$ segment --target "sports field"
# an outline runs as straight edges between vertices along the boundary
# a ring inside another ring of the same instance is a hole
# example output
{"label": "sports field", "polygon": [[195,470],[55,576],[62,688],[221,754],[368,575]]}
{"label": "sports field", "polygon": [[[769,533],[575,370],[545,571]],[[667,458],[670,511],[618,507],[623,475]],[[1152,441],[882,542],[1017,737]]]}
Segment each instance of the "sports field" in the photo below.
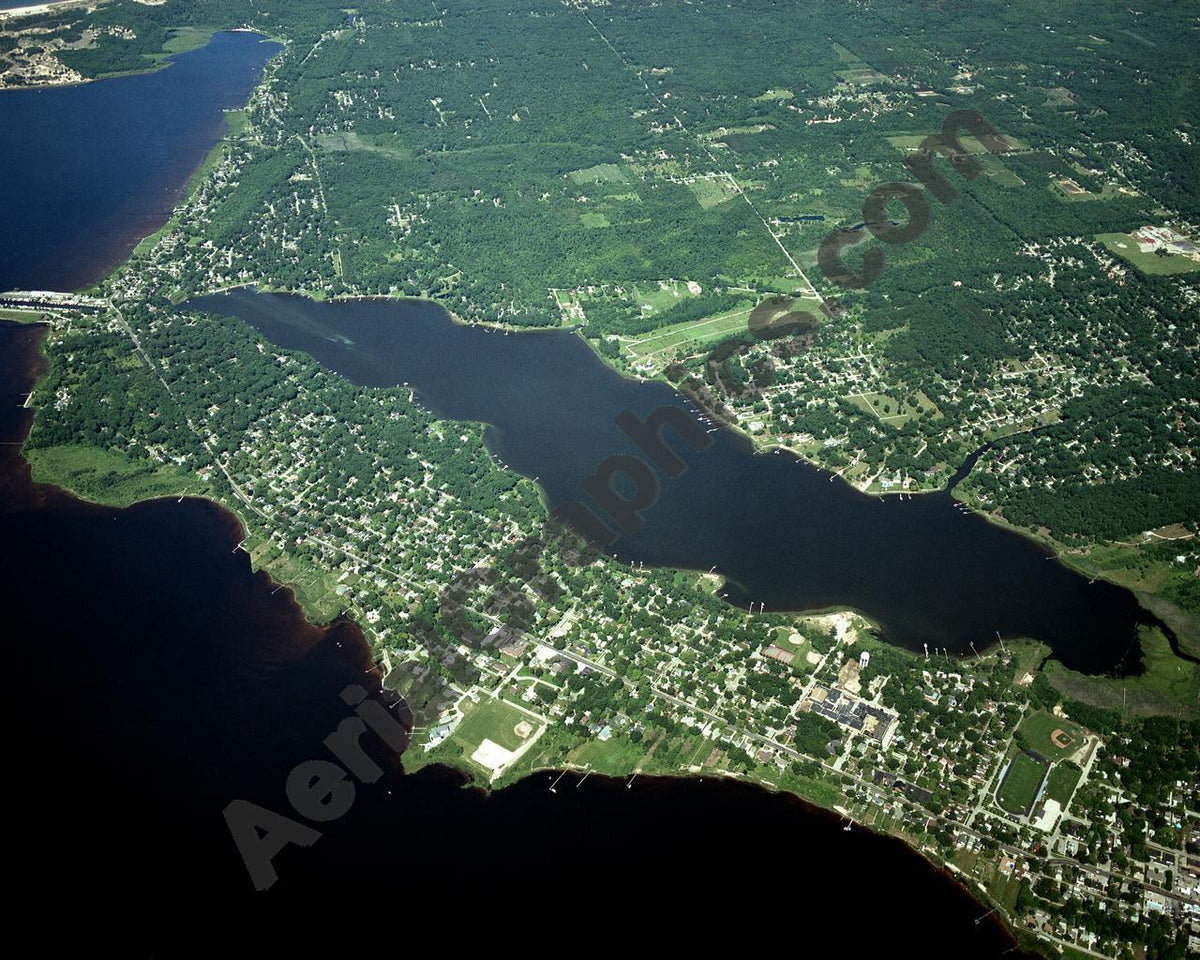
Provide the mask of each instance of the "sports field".
{"label": "sports field", "polygon": [[[525,714],[501,700],[487,700],[474,708],[451,737],[463,745],[468,756],[475,751],[484,740],[489,740],[508,750],[518,750],[532,733],[531,727],[536,727]],[[516,730],[523,724],[527,725],[520,728],[526,735],[522,737]]]}
{"label": "sports field", "polygon": [[1058,760],[1074,754],[1080,747],[1086,734],[1082,728],[1068,720],[1062,719],[1044,710],[1034,712],[1024,718],[1018,728],[1018,733],[1029,747],[1043,756],[1053,760]]}
{"label": "sports field", "polygon": [[1178,255],[1159,256],[1154,253],[1145,253],[1140,250],[1136,241],[1130,235],[1117,233],[1098,234],[1096,239],[1112,252],[1131,264],[1145,274],[1174,274],[1200,271],[1200,261]]}
{"label": "sports field", "polygon": [[1062,762],[1054,765],[1048,777],[1045,794],[1050,799],[1056,800],[1064,807],[1068,804],[1080,779],[1081,771],[1077,766],[1068,762]]}
{"label": "sports field", "polygon": [[1023,815],[1027,813],[1032,805],[1048,768],[1048,764],[1028,753],[1022,751],[1014,757],[997,792],[997,801],[1001,809],[1014,814]]}

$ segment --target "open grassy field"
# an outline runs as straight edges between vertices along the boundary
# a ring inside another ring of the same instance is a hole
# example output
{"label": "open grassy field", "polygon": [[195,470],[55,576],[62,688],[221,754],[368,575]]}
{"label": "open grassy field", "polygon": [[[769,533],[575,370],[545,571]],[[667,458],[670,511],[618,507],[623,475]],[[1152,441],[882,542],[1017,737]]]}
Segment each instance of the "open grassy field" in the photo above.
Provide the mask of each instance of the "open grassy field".
{"label": "open grassy field", "polygon": [[850,402],[864,411],[869,413],[896,426],[900,426],[928,411],[936,409],[934,404],[922,393],[918,393],[916,407],[883,393],[860,393],[846,397]]}
{"label": "open grassy field", "polygon": [[[664,327],[632,340],[623,341],[622,345],[632,359],[641,359],[683,346],[699,348],[737,333],[748,330],[748,321],[753,308],[748,305],[743,308],[714,316]],[[818,301],[805,299],[797,301],[794,310],[818,313]]]}
{"label": "open grassy field", "polygon": [[862,63],[861,59],[841,43],[833,42],[832,47],[840,62],[845,64]]}
{"label": "open grassy field", "polygon": [[1064,807],[1068,804],[1080,779],[1081,770],[1073,764],[1066,762],[1054,764],[1048,777],[1045,794],[1049,798],[1057,801]]}
{"label": "open grassy field", "polygon": [[600,773],[616,776],[627,775],[639,768],[645,756],[647,743],[635,743],[623,735],[614,735],[608,741],[590,740],[569,753],[569,761]]}
{"label": "open grassy field", "polygon": [[31,323],[40,321],[44,315],[40,312],[20,309],[0,308],[0,320],[4,320],[25,323]]}
{"label": "open grassy field", "polygon": [[1197,715],[1200,711],[1200,665],[1176,656],[1163,632],[1157,628],[1142,628],[1139,632],[1145,671],[1138,676],[1121,679],[1086,675],[1069,670],[1054,660],[1046,666],[1047,677],[1056,688],[1071,698],[1109,709],[1122,710],[1131,715]]}
{"label": "open grassy field", "polygon": [[789,626],[781,626],[775,628],[772,635],[771,642],[785,652],[793,654],[794,658],[790,665],[790,669],[798,673],[807,674],[812,672],[814,665],[808,661],[808,655],[814,651],[811,643],[806,640],[803,635]]}
{"label": "open grassy field", "polygon": [[247,131],[250,124],[249,112],[244,109],[227,109],[224,113],[226,125],[226,139],[240,139]]}
{"label": "open grassy field", "polygon": [[[1023,719],[1017,730],[1029,747],[1043,756],[1053,760],[1061,759],[1072,754],[1078,750],[1086,735],[1084,730],[1076,724],[1055,716],[1048,711],[1040,710],[1030,714]],[[1057,730],[1063,746],[1059,747],[1052,736]]]}
{"label": "open grassy field", "polygon": [[589,183],[612,182],[624,182],[626,178],[618,165],[610,163],[602,163],[589,168],[572,171],[568,175],[573,182],[580,185]]}
{"label": "open grassy field", "polygon": [[169,466],[146,461],[134,461],[117,452],[93,447],[63,445],[51,447],[27,449],[24,454],[31,465],[35,482],[55,484],[92,501],[115,506],[126,506],[136,501],[185,494],[206,494],[209,488],[198,477]]}
{"label": "open grassy field", "polygon": [[476,705],[451,736],[465,748],[465,755],[469,756],[486,738],[506,749],[515,751],[529,738],[517,735],[515,728],[524,721],[532,728],[529,737],[538,724],[516,708],[502,700],[491,699]]}
{"label": "open grassy field", "polygon": [[412,151],[406,147],[399,137],[383,135],[362,134],[355,132],[341,132],[334,134],[324,135],[316,138],[315,142],[321,149],[333,152],[371,152],[402,160],[410,160],[413,156]]}
{"label": "open grassy field", "polygon": [[1176,274],[1200,271],[1200,261],[1177,255],[1159,256],[1153,253],[1143,253],[1139,249],[1136,241],[1130,235],[1117,233],[1097,234],[1096,239],[1112,252],[1146,274]]}
{"label": "open grassy field", "polygon": [[188,26],[173,28],[171,36],[163,46],[163,56],[169,56],[187,52],[206,46],[215,31],[209,28]]}
{"label": "open grassy field", "polygon": [[699,347],[746,329],[751,307],[712,317],[664,327],[637,339],[622,344],[632,358],[641,359],[669,349],[689,344]]}
{"label": "open grassy field", "polygon": [[634,284],[632,288],[633,301],[646,313],[662,313],[693,296],[686,283],[675,281],[643,281]]}
{"label": "open grassy field", "polygon": [[999,157],[993,154],[985,154],[979,158],[988,176],[1000,186],[1007,188],[1025,187],[1025,181],[1010,170]]}
{"label": "open grassy field", "polygon": [[[931,130],[927,132],[916,133],[912,132],[901,132],[885,135],[885,139],[898,151],[905,153],[917,150],[929,135],[940,131]],[[968,153],[986,155],[980,158],[988,172],[994,176],[999,176],[998,172],[994,173],[986,156],[993,156],[985,145],[973,135],[963,132],[959,135],[959,141]],[[1025,152],[1030,148],[1022,141],[1006,134],[1000,134],[1007,152]],[[998,169],[1008,172],[1001,162]],[[1008,173],[1009,176],[1019,180],[1014,174]]]}
{"label": "open grassy field", "polygon": [[864,85],[885,80],[884,75],[866,65],[858,67],[850,67],[846,69],[834,71],[836,75],[846,82],[855,85]]}
{"label": "open grassy field", "polygon": [[1032,805],[1047,770],[1047,764],[1022,751],[1014,757],[1004,778],[997,792],[997,801],[1000,807],[1008,812],[1016,814],[1025,814]]}
{"label": "open grassy field", "polygon": [[737,195],[736,187],[728,179],[707,177],[694,179],[687,184],[688,188],[693,194],[702,208],[708,209],[730,200]]}
{"label": "open grassy field", "polygon": [[242,547],[249,553],[254,568],[266,570],[275,582],[288,588],[311,621],[320,624],[329,622],[345,609],[358,578],[352,575],[343,579],[341,575],[307,561],[303,555],[294,552],[282,553],[275,542],[251,528]]}
{"label": "open grassy field", "polygon": [[1084,189],[1072,179],[1054,180],[1049,187],[1059,201],[1069,203],[1111,199],[1120,195],[1120,190],[1116,185],[1109,183],[1104,184],[1099,191],[1095,192]]}

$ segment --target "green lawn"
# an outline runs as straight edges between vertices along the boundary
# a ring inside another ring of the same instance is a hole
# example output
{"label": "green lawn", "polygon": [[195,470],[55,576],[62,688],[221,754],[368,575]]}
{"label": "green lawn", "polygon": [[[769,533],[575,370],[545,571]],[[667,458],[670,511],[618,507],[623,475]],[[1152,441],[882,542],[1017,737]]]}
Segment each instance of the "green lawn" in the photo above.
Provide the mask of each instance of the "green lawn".
{"label": "green lawn", "polygon": [[1054,765],[1048,777],[1045,794],[1048,798],[1058,801],[1064,808],[1068,804],[1079,781],[1082,772],[1080,768],[1068,762],[1062,762]]}
{"label": "green lawn", "polygon": [[265,569],[276,583],[282,584],[291,590],[297,602],[313,623],[327,623],[344,610],[347,602],[346,594],[339,595],[336,590],[340,586],[352,587],[357,579],[352,577],[338,583],[340,574],[310,563],[294,552],[282,553],[274,543],[251,530],[243,547],[249,551],[255,569]]}
{"label": "green lawn", "polygon": [[1111,251],[1144,273],[1151,274],[1175,274],[1200,271],[1200,261],[1177,255],[1161,257],[1153,253],[1145,253],[1140,251],[1135,240],[1127,234],[1109,233],[1097,235],[1096,239]]}
{"label": "green lawn", "polygon": [[634,341],[624,344],[627,351],[633,358],[641,358],[688,343],[698,346],[719,340],[729,335],[746,329],[751,308],[742,309],[712,317],[664,327]]}
{"label": "green lawn", "polygon": [[523,745],[529,737],[520,737],[513,729],[524,720],[533,728],[529,736],[536,731],[538,723],[502,700],[491,699],[477,705],[454,732],[452,738],[462,744],[468,757],[486,738],[506,749],[515,751]]}
{"label": "green lawn", "polygon": [[610,163],[602,163],[589,168],[572,171],[568,175],[572,181],[579,185],[601,182],[623,182],[626,178],[617,165]]}
{"label": "green lawn", "polygon": [[894,397],[881,393],[870,393],[866,394],[856,394],[847,398],[850,402],[864,411],[884,420],[897,427],[917,418],[926,411],[935,409],[935,405],[922,393],[918,393],[916,397],[917,403],[915,407]]}
{"label": "green lawn", "polygon": [[[1055,716],[1047,711],[1041,710],[1030,714],[1023,719],[1017,731],[1029,747],[1050,760],[1058,760],[1070,755],[1079,749],[1086,734],[1084,730],[1076,724]],[[1061,731],[1067,742],[1062,748],[1055,745],[1052,735],[1055,731]]]}
{"label": "green lawn", "polygon": [[633,301],[640,307],[649,307],[651,313],[661,313],[671,309],[692,296],[686,284],[676,281],[664,281],[660,283],[650,281],[633,284]]}
{"label": "green lawn", "polygon": [[0,320],[5,320],[24,323],[31,323],[40,321],[43,316],[42,312],[20,309],[0,308]]}
{"label": "green lawn", "polygon": [[230,109],[225,111],[226,131],[226,139],[236,139],[242,137],[249,127],[250,121],[249,112],[244,109]]}
{"label": "green lawn", "polygon": [[613,735],[608,741],[601,741],[597,739],[589,740],[570,753],[569,758],[571,763],[587,767],[599,773],[617,776],[629,775],[638,769],[645,755],[647,745],[645,741],[636,743],[622,735]]}
{"label": "green lawn", "polygon": [[1008,812],[1015,814],[1025,814],[1032,804],[1046,772],[1047,764],[1022,751],[1014,757],[997,793],[997,800],[1000,807]]}
{"label": "green lawn", "polygon": [[603,213],[595,212],[588,212],[580,214],[580,220],[583,226],[588,229],[597,229],[607,227],[611,225],[609,220]]}

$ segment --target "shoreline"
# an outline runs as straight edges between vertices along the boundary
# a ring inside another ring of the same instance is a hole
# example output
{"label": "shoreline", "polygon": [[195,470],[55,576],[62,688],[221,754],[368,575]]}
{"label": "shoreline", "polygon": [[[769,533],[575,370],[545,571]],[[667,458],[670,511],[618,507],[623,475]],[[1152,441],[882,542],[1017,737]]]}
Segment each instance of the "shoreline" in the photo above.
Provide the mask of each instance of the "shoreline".
{"label": "shoreline", "polygon": [[949,862],[933,858],[902,835],[879,830],[874,825],[861,822],[839,807],[827,807],[795,791],[728,772],[713,772],[708,774],[663,772],[622,774],[599,773],[572,765],[535,767],[513,780],[496,785],[480,781],[470,769],[439,759],[418,768],[405,776],[420,776],[425,770],[436,776],[462,777],[461,789],[475,790],[490,798],[525,785],[538,774],[576,775],[576,787],[590,776],[616,786],[628,777],[658,786],[703,783],[736,784],[766,796],[778,796],[801,811],[801,815],[818,819],[825,825],[857,830],[869,834],[875,842],[884,842],[902,849],[904,855],[917,858],[929,874],[951,883],[963,894],[986,911],[980,918],[989,917],[994,928],[1000,931],[1015,949],[1027,950],[1029,946],[1018,937],[1019,930],[1008,922],[1007,912],[978,885],[973,890],[962,871]]}
{"label": "shoreline", "polygon": [[[945,864],[937,862],[902,836],[879,830],[850,818],[855,826],[869,834],[874,843],[891,841],[922,861],[924,868],[946,880],[950,880],[983,911],[997,906],[989,900],[985,901]],[[746,776],[723,774],[707,778],[719,782],[731,781],[750,788],[764,795],[780,794],[796,807],[798,816],[818,817],[825,826],[848,816],[821,805],[793,790],[758,782]],[[525,785],[536,775],[550,771],[576,772],[570,767],[536,767],[497,786],[481,782],[466,769],[436,759],[407,775],[417,776],[422,769],[449,771],[462,779],[461,787],[477,790],[488,796]],[[264,592],[273,585],[286,588],[286,595],[273,602],[285,602],[309,629],[320,634],[320,643],[333,638],[335,630],[341,640],[346,639],[336,627],[341,621],[336,619],[327,624],[316,623],[288,585],[274,580],[268,569],[261,567],[250,572],[251,578],[265,577]],[[202,501],[229,532],[223,539],[244,541],[249,530],[240,514],[215,498],[196,496],[187,499]],[[50,365],[43,348],[51,327],[45,323],[34,338],[38,348],[32,351],[26,370],[29,385],[34,386]],[[650,782],[682,784],[705,782],[705,776],[687,772],[675,773],[656,772],[643,775]],[[379,675],[380,668],[369,642],[357,624],[351,620],[361,653],[372,665],[372,671]],[[994,926],[1015,946],[1020,946],[1015,934],[1000,911],[994,911]],[[38,483],[80,505],[99,506],[56,485]],[[169,497],[140,501],[127,507],[112,508],[123,512],[146,505],[151,509],[169,505]],[[24,457],[23,446],[15,449],[15,466],[30,469]],[[405,749],[394,756],[402,769],[409,749]],[[37,501],[45,503],[45,492],[32,488],[31,493]],[[604,779],[618,783],[621,777],[597,774]],[[636,770],[631,776],[641,776]]]}
{"label": "shoreline", "polygon": [[[145,196],[143,205],[149,211],[134,223],[128,216],[112,223],[106,237],[88,250],[88,256],[69,261],[55,260],[51,268],[39,267],[36,272],[53,275],[23,279],[16,277],[10,285],[81,294],[99,290],[127,271],[136,269],[138,261],[178,219],[204,178],[218,165],[230,139],[229,113],[246,109],[266,78],[277,51],[263,59],[258,77],[250,84],[244,102],[222,110],[215,117],[208,146],[204,145],[207,136],[194,136],[195,145],[204,149],[192,151],[192,141],[182,140],[174,158],[153,172],[155,177],[165,185],[164,192]],[[64,90],[124,77],[148,77],[172,67],[178,58],[200,53],[210,46],[219,34],[253,33],[262,44],[274,41],[254,31],[215,30],[203,35],[203,42],[178,51],[163,54],[161,62],[147,68],[70,84],[51,84],[0,89],[0,95]]]}
{"label": "shoreline", "polygon": [[[989,441],[971,452],[959,466],[945,486],[935,491],[924,491],[925,495],[945,495],[964,511],[979,516],[992,526],[1017,535],[1049,559],[1054,558],[1074,574],[1105,582],[1131,594],[1142,613],[1144,625],[1163,628],[1177,654],[1192,660],[1188,653],[1180,651],[1175,630],[1144,602],[1142,592],[1105,574],[1071,562],[1072,556],[1053,540],[1016,526],[955,496],[954,490],[970,473],[963,473],[993,441]],[[278,288],[252,280],[214,290],[193,294],[197,297],[248,289],[259,294],[303,299],[315,304],[370,302],[431,305],[442,311],[455,326],[478,327],[520,335],[581,334],[572,327],[515,327],[505,323],[465,320],[438,299],[428,295],[388,294],[344,294],[316,297],[308,290]],[[788,447],[760,442],[738,426],[722,420],[716,421],[755,457],[781,453],[793,457],[798,463],[831,479],[836,476],[865,498],[882,500],[897,493],[876,494],[860,490],[839,474],[825,469]],[[695,405],[697,401],[661,376],[646,378],[631,374],[608,362],[582,337],[610,375],[638,383],[661,382],[687,402]],[[880,621],[851,606],[844,605],[812,609],[786,607],[772,610],[772,614],[804,616],[843,611],[852,612],[879,628]],[[956,659],[967,660],[997,648],[1000,642],[990,636],[975,653],[956,652]],[[699,575],[707,572],[701,568],[670,566],[655,569]],[[526,482],[535,483],[539,500],[546,506],[545,491],[533,478],[518,474]],[[637,569],[633,563],[609,554],[609,558],[624,568]],[[911,649],[886,641],[893,648],[913,653]],[[1136,636],[1130,640],[1130,650],[1139,649]],[[1023,638],[1006,635],[1009,642]],[[737,609],[727,598],[726,606]],[[415,388],[409,388],[417,403]],[[722,586],[728,586],[729,581],[723,577]]]}
{"label": "shoreline", "polygon": [[[708,779],[731,781],[759,789],[766,795],[783,794],[798,804],[810,815],[815,811],[821,811],[821,817],[833,817],[837,812],[836,806],[826,806],[794,789],[755,779],[750,775],[659,771],[643,774],[634,769],[627,775],[683,783]],[[971,886],[966,875],[936,854],[928,853],[902,833],[894,833],[857,821],[849,814],[842,814],[853,820],[854,825],[864,829],[876,838],[891,838],[904,845],[906,849],[923,860],[926,868],[953,880],[983,911],[996,906],[986,890]],[[427,767],[452,771],[468,781],[462,785],[489,794],[527,783],[534,775],[549,771],[589,774],[586,770],[571,765],[536,767],[521,773],[508,782],[502,780],[495,786],[485,782],[468,767],[461,767],[440,758],[436,758],[413,771],[413,776]],[[288,584],[275,580],[271,573],[271,564],[256,567],[252,566],[253,576],[264,572],[270,583],[288,588],[289,598],[311,626],[320,629],[331,629],[337,618],[323,625],[314,620],[305,605]],[[234,524],[233,529],[244,538],[249,528],[241,512],[214,495],[194,497],[209,503],[220,514],[224,515]],[[1009,923],[1008,915],[1001,908],[995,921],[999,927],[1014,943],[1021,944],[1016,934],[1024,932]],[[47,335],[42,332],[39,337],[38,361],[30,368],[41,367],[37,380],[48,366],[42,347]],[[920,655],[901,647],[896,647],[901,655],[915,660]],[[373,663],[375,655],[364,635],[364,648]],[[404,765],[406,751],[396,754],[400,765]],[[620,778],[612,774],[596,774],[611,780]],[[24,462],[23,452],[18,448],[17,457]],[[48,332],[51,326],[47,323],[44,329]],[[165,502],[169,497],[155,498]],[[138,501],[146,504],[154,501]],[[840,613],[846,608],[837,608]]]}
{"label": "shoreline", "polygon": [[84,8],[95,8],[105,5],[109,0],[49,0],[47,2],[18,7],[0,9],[0,22],[9,19],[17,19],[52,12],[61,8],[77,7]]}

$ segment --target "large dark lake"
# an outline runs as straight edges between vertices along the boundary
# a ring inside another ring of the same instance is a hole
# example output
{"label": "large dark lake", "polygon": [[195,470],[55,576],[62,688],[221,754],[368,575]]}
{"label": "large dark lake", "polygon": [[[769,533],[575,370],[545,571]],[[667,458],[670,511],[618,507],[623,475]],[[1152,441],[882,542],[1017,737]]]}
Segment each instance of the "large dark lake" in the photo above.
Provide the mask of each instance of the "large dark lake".
{"label": "large dark lake", "polygon": [[169,66],[158,71],[73,86],[0,91],[0,213],[7,241],[0,244],[0,291],[12,289],[76,290],[95,282],[127,256],[137,242],[167,221],[190,175],[225,132],[224,109],[243,107],[266,62],[281,47],[253,33],[217,33],[206,47],[174,57]]}
{"label": "large dark lake", "polygon": [[[1145,615],[1130,592],[1103,581],[1089,582],[1032,541],[963,511],[948,492],[905,498],[868,496],[787,453],[756,454],[746,439],[724,427],[706,435],[713,443],[699,453],[678,440],[672,446],[688,467],[676,478],[661,476],[661,495],[643,511],[642,529],[621,535],[611,551],[623,560],[651,565],[719,571],[728,578],[731,604],[764,603],[767,610],[853,607],[876,619],[887,640],[914,650],[944,648],[963,654],[995,642],[996,635],[1044,640],[1064,664],[1090,673],[1137,667],[1136,625]],[[355,383],[376,387],[410,383],[419,400],[439,416],[488,423],[487,444],[506,464],[541,483],[550,504],[589,500],[583,482],[611,455],[641,453],[614,421],[625,410],[643,418],[666,404],[694,410],[685,398],[667,384],[624,378],[603,364],[580,337],[566,330],[507,334],[489,328],[457,324],[436,304],[418,301],[352,300],[319,303],[306,298],[241,290],[195,299],[188,306],[241,318],[278,346],[302,350]]]}
{"label": "large dark lake", "polygon": [[989,960],[1011,953],[1009,937],[963,887],[896,840],[855,829],[844,833],[839,817],[746,784],[710,780],[563,778],[550,794],[551,774],[539,774],[487,797],[440,767],[409,775],[372,748],[385,773],[374,785],[358,785],[349,813],[316,826],[323,834],[311,847],[290,846],[274,858],[279,880],[265,893],[255,892],[225,825],[223,809],[236,798],[294,818],[283,785],[298,762],[332,758],[323,742],[351,712],[339,693],[356,682],[386,703],[361,632],[350,622],[319,629],[306,621],[287,590],[251,570],[234,517],[199,499],[151,501],[123,510],[83,503],[51,487],[33,485],[18,449],[33,415],[20,404],[38,374],[42,329],[0,322],[0,603],[3,607],[9,787],[5,814],[7,870],[22,883],[18,922],[57,945],[119,943],[130,956],[251,955],[252,950],[357,956],[382,945],[453,943],[512,935],[622,949],[670,938],[672,949],[707,944],[718,929],[752,949],[778,945],[781,926],[801,943],[843,942],[843,955]]}

